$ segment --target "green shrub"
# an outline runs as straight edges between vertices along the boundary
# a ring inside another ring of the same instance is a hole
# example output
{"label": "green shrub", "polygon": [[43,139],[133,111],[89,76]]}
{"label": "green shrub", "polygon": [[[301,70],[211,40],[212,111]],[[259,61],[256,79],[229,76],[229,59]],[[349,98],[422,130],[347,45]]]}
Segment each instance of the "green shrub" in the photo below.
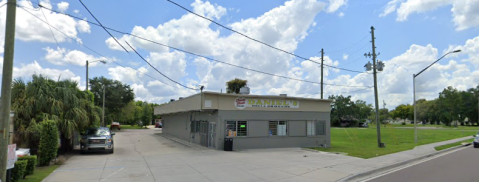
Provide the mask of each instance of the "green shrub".
{"label": "green shrub", "polygon": [[49,120],[47,120],[42,122],[42,130],[40,138],[39,155],[39,165],[42,166],[48,166],[52,160],[56,158],[59,138],[59,134],[57,126],[55,121]]}
{"label": "green shrub", "polygon": [[15,165],[13,169],[12,170],[12,176],[11,182],[16,182],[23,178],[24,178],[26,170],[27,164],[28,162],[25,160],[20,160],[16,162],[15,161]]}
{"label": "green shrub", "polygon": [[33,156],[23,156],[18,158],[19,162],[21,160],[25,160],[27,161],[27,165],[25,175],[29,175],[34,173],[35,168],[37,161],[37,156],[35,155],[31,155]]}

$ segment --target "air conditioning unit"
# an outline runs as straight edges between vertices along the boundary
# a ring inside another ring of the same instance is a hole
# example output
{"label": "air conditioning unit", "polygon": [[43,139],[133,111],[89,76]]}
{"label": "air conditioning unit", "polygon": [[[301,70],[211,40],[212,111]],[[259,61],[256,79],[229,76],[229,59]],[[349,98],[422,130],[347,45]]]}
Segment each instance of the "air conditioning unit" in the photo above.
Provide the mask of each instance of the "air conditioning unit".
{"label": "air conditioning unit", "polygon": [[250,94],[250,88],[248,87],[242,87],[241,89],[240,87],[240,92],[238,93],[243,94]]}

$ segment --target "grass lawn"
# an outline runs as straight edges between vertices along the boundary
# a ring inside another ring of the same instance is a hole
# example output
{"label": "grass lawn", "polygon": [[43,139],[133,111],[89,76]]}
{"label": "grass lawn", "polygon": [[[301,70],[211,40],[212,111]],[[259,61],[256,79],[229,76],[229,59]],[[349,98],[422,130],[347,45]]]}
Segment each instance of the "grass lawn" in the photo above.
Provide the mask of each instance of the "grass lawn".
{"label": "grass lawn", "polygon": [[28,175],[25,179],[21,179],[18,181],[23,182],[40,182],[50,174],[56,169],[60,166],[58,165],[53,165],[49,166],[41,167],[36,167],[34,174]]}
{"label": "grass lawn", "polygon": [[[149,129],[147,128],[141,127],[137,125],[132,126],[130,125],[121,125],[121,129]],[[110,127],[110,125],[109,125],[106,127]]]}
{"label": "grass lawn", "polygon": [[[422,127],[426,127],[430,128],[433,127],[437,128],[454,129],[472,130],[479,130],[479,126],[460,126],[454,127],[456,126],[437,125],[425,124],[427,125],[419,124],[417,126],[418,128]],[[414,127],[414,124],[409,124],[409,123],[405,125],[399,124],[388,124],[387,127]],[[371,124],[370,127],[376,126],[373,124]]]}
{"label": "grass lawn", "polygon": [[436,150],[438,151],[446,149],[453,147],[458,146],[465,142],[466,143],[472,143],[473,139],[469,139],[461,141],[454,143],[448,144],[435,147]]}
{"label": "grass lawn", "polygon": [[477,134],[477,128],[474,130],[448,129],[424,129],[418,130],[418,144],[414,144],[414,129],[404,129],[392,127],[381,128],[381,136],[382,142],[386,144],[386,148],[378,148],[377,144],[376,127],[371,126],[368,128],[331,128],[331,148],[312,148],[317,150],[329,152],[334,152],[349,153],[347,155],[364,158],[369,158],[412,149],[416,146],[463,137]]}

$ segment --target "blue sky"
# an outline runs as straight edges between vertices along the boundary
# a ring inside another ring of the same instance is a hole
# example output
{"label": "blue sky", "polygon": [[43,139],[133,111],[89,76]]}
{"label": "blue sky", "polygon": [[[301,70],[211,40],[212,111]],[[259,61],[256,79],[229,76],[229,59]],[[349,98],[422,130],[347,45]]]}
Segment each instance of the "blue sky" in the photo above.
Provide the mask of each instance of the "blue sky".
{"label": "blue sky", "polygon": [[[254,1],[250,0],[232,1],[219,1],[181,0],[176,2],[189,9],[249,36],[306,58],[319,61],[321,47],[325,52],[325,64],[364,72],[363,66],[372,59],[362,56],[372,50],[370,27],[375,26],[376,45],[380,60],[385,61],[386,69],[378,75],[380,100],[384,100],[391,109],[400,104],[412,103],[412,74],[421,70],[448,51],[462,49],[461,53],[448,56],[417,78],[418,98],[434,99],[444,87],[452,86],[462,90],[477,86],[479,82],[479,30],[479,11],[479,0],[426,0],[390,0],[364,1],[330,0]],[[42,22],[22,9],[17,7],[17,29],[15,50],[14,77],[29,79],[34,73],[47,75],[52,78],[72,79],[78,81],[81,89],[85,88],[85,60],[108,60],[107,64],[90,63],[90,78],[101,76],[119,80],[132,86],[138,99],[159,103],[197,93],[169,81],[150,67],[131,51],[127,53],[120,48],[102,28],[38,7],[38,1],[18,1],[19,5],[40,18],[45,19],[54,27],[67,34],[66,36]],[[321,70],[317,64],[297,58],[257,43],[191,14],[167,1],[101,1],[83,0],[85,4],[100,21],[106,26],[232,64],[287,77],[319,82]],[[235,78],[247,79],[253,94],[277,95],[283,93],[294,96],[319,98],[320,85],[269,76],[225,65],[142,41],[133,37],[111,32],[124,45],[126,40],[161,72],[184,85],[194,88],[204,84],[208,91],[225,91],[225,81]],[[350,72],[326,67],[324,71],[326,84],[325,96],[343,94],[372,103],[374,90],[366,88],[373,84],[372,74]],[[78,1],[39,1],[43,6],[92,21],[96,21]],[[4,5],[0,10],[0,42],[3,46],[6,9]],[[79,42],[101,54],[101,56],[85,48]]]}

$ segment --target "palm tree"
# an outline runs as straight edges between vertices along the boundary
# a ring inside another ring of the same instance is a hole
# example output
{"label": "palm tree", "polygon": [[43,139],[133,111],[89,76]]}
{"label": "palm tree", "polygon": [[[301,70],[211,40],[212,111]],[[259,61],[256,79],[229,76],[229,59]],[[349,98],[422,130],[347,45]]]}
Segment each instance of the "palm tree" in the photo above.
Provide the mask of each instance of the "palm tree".
{"label": "palm tree", "polygon": [[16,114],[16,128],[22,127],[26,128],[37,123],[31,123],[48,119],[56,121],[61,135],[62,145],[66,151],[72,148],[72,137],[75,132],[82,131],[86,128],[95,125],[99,120],[99,108],[94,105],[88,94],[78,89],[78,83],[71,80],[61,80],[55,81],[41,75],[33,75],[31,81],[26,83],[21,79],[14,80],[12,90],[12,107]]}

